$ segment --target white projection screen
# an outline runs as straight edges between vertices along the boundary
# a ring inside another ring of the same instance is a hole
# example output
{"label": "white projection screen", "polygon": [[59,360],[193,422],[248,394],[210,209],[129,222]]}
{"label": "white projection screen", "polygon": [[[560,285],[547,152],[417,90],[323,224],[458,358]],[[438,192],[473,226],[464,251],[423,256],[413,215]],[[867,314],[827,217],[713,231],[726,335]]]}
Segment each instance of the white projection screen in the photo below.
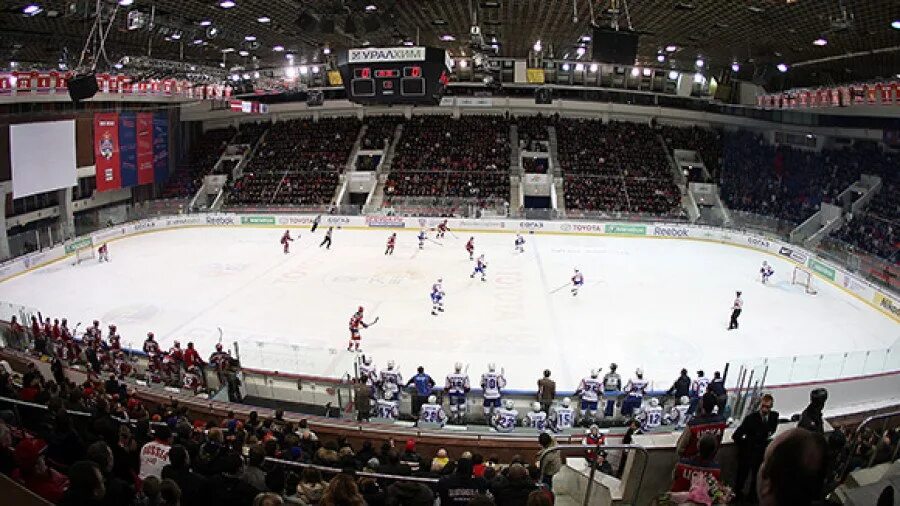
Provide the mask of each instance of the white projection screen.
{"label": "white projection screen", "polygon": [[76,164],[76,129],[74,120],[18,124],[10,125],[10,155],[12,178],[13,198],[18,198],[77,185]]}

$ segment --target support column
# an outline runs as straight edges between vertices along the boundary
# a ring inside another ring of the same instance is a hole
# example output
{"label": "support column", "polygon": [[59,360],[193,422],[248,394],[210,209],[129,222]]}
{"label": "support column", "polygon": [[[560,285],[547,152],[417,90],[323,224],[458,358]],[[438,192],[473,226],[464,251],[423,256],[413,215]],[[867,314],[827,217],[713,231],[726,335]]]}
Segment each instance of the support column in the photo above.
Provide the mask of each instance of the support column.
{"label": "support column", "polygon": [[74,221],[73,193],[71,186],[64,189],[57,190],[59,202],[59,213],[58,226],[61,234],[61,238],[55,238],[53,240],[74,238],[76,234],[75,230]]}
{"label": "support column", "polygon": [[0,204],[0,260],[4,260],[9,258],[11,254],[9,244],[6,221],[6,207],[5,203],[7,198],[7,194],[11,192],[10,184],[9,182],[0,183]]}

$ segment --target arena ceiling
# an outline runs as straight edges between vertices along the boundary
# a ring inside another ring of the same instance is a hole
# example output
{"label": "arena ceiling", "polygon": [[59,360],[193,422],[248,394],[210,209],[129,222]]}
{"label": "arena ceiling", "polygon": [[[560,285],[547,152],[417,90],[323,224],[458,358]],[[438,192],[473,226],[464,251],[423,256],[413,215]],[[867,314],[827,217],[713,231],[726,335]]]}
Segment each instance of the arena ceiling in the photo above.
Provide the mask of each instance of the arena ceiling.
{"label": "arena ceiling", "polygon": [[[638,57],[641,64],[692,70],[700,58],[713,71],[728,69],[736,62],[741,66],[741,78],[770,80],[774,64],[785,63],[792,68],[783,76],[774,75],[784,86],[811,85],[894,77],[900,74],[900,8],[895,0],[629,0],[475,0],[233,0],[234,6],[225,9],[221,0],[118,0],[120,4],[106,46],[110,65],[120,57],[141,55],[218,66],[221,61],[250,69],[283,66],[289,53],[300,63],[323,61],[326,46],[333,51],[366,44],[378,46],[412,43],[444,47],[456,55],[471,55],[470,32],[474,15],[489,45],[496,39],[498,56],[525,57],[537,40],[552,57],[576,59],[579,46],[591,32],[591,22],[609,26],[611,4],[619,4],[619,26],[630,26],[641,34]],[[6,2],[0,12],[0,66],[9,70],[11,61],[25,67],[55,68],[61,63],[71,67],[77,64],[98,0],[15,0]],[[145,27],[127,30],[128,12],[137,10],[145,13]],[[100,0],[107,13],[115,6],[116,0]],[[658,63],[658,54],[665,54],[665,61]]]}

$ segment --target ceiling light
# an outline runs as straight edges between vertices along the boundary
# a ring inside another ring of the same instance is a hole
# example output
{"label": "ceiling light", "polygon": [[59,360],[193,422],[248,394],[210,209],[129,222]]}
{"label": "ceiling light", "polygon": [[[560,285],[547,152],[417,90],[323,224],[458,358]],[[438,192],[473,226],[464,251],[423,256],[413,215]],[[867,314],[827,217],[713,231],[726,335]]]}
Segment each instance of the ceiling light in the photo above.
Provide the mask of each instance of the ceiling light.
{"label": "ceiling light", "polygon": [[828,44],[828,42],[826,39],[822,38],[819,38],[813,41],[813,43],[814,45],[819,46],[824,46]]}
{"label": "ceiling light", "polygon": [[289,53],[285,55],[285,58],[290,61],[292,61],[295,59],[295,55],[293,54]]}
{"label": "ceiling light", "polygon": [[23,8],[23,13],[29,16],[33,16],[38,14],[43,11],[43,8],[36,4],[30,4]]}
{"label": "ceiling light", "polygon": [[177,32],[171,35],[171,39],[174,40],[180,40],[182,36],[182,34]]}
{"label": "ceiling light", "polygon": [[661,54],[658,54],[657,56],[657,60],[659,63],[663,63],[665,60],[665,55]]}
{"label": "ceiling light", "polygon": [[219,6],[224,9],[228,9],[232,8],[236,6],[236,3],[232,0],[222,0],[219,2]]}
{"label": "ceiling light", "polygon": [[594,63],[595,64],[591,64],[590,68],[589,68],[591,72],[597,72],[599,68],[598,64]]}
{"label": "ceiling light", "polygon": [[229,47],[222,49],[223,54],[224,53],[228,53],[236,51],[233,49],[235,48]]}
{"label": "ceiling light", "polygon": [[262,16],[257,19],[257,21],[260,23],[264,23],[262,24],[268,23],[272,20],[267,16]]}
{"label": "ceiling light", "polygon": [[779,63],[776,67],[781,73],[787,72],[788,68],[788,66],[787,65],[783,63]]}
{"label": "ceiling light", "polygon": [[644,68],[642,72],[643,74],[643,76],[648,77],[652,74],[652,69],[648,68]]}
{"label": "ceiling light", "polygon": [[536,52],[540,52],[542,49],[542,45],[540,40],[538,40],[534,43],[533,48],[533,50]]}
{"label": "ceiling light", "polygon": [[697,83],[702,83],[705,81],[705,77],[701,74],[700,73],[696,73],[694,76],[694,82]]}
{"label": "ceiling light", "polygon": [[304,66],[302,66],[299,68],[301,76],[302,75],[304,75],[308,74],[308,67]]}
{"label": "ceiling light", "polygon": [[256,41],[256,36],[254,35],[248,35],[244,37],[245,41],[251,42]]}
{"label": "ceiling light", "polygon": [[582,63],[578,63],[577,65],[576,63],[575,70],[578,72],[583,72],[584,70],[584,66]]}
{"label": "ceiling light", "polygon": [[679,75],[677,71],[672,70],[672,71],[669,72],[668,77],[670,80],[674,80],[678,78]]}
{"label": "ceiling light", "polygon": [[134,0],[119,0],[118,3],[120,6],[124,6],[126,7],[132,5],[134,2]]}
{"label": "ceiling light", "polygon": [[327,55],[331,54],[331,49],[329,47],[325,47],[323,50],[323,54]]}
{"label": "ceiling light", "polygon": [[311,68],[313,74],[318,74],[320,70],[320,67],[318,66],[313,66],[312,69]]}
{"label": "ceiling light", "polygon": [[219,29],[211,26],[207,28],[206,32],[207,38],[215,38],[219,33]]}
{"label": "ceiling light", "polygon": [[230,77],[232,81],[238,81],[240,80],[240,76],[237,74],[232,74]]}
{"label": "ceiling light", "polygon": [[677,50],[679,48],[675,45],[669,45],[664,49],[668,52],[673,52]]}
{"label": "ceiling light", "polygon": [[119,63],[117,63],[113,66],[117,69],[122,69],[124,67],[123,64]]}
{"label": "ceiling light", "polygon": [[405,46],[412,46],[415,44],[410,40],[406,40],[401,43]]}
{"label": "ceiling light", "polygon": [[204,20],[200,21],[199,25],[204,27],[209,26],[213,23],[212,22],[211,20]]}
{"label": "ceiling light", "polygon": [[238,52],[239,56],[245,57],[249,55],[249,52],[245,50],[242,50]]}
{"label": "ceiling light", "polygon": [[564,63],[561,68],[562,68],[562,70],[566,72],[570,70],[570,66],[568,63]]}
{"label": "ceiling light", "polygon": [[891,22],[891,27],[895,29],[900,30],[900,20],[895,20]]}
{"label": "ceiling light", "polygon": [[589,42],[591,41],[591,37],[587,35],[583,36],[581,38],[582,43],[583,42]]}
{"label": "ceiling light", "polygon": [[284,51],[284,46],[280,45],[277,45],[273,46],[272,50],[276,52],[280,52]]}
{"label": "ceiling light", "polygon": [[638,67],[633,67],[631,70],[631,76],[633,77],[637,77],[640,73],[640,68]]}
{"label": "ceiling light", "polygon": [[369,4],[365,6],[365,11],[368,12],[373,12],[377,10],[377,6],[373,4]]}
{"label": "ceiling light", "polygon": [[587,50],[583,47],[579,47],[576,49],[576,53],[578,57],[580,57],[584,55],[586,51]]}
{"label": "ceiling light", "polygon": [[251,75],[248,73],[244,73],[242,76],[243,79],[248,80],[250,79]]}
{"label": "ceiling light", "polygon": [[285,68],[285,77],[288,79],[295,79],[297,76],[297,71],[296,67],[290,66],[289,66]]}
{"label": "ceiling light", "polygon": [[456,40],[454,36],[449,34],[445,34],[440,37],[440,40],[447,42]]}
{"label": "ceiling light", "polygon": [[705,64],[705,62],[702,58],[698,58],[695,63],[698,68],[703,68]]}
{"label": "ceiling light", "polygon": [[459,64],[460,68],[464,69],[467,68],[468,64],[467,60],[463,60],[465,59],[461,60],[460,59]]}
{"label": "ceiling light", "polygon": [[731,66],[731,70],[734,72],[738,72],[740,70],[740,66],[737,62],[733,62]]}

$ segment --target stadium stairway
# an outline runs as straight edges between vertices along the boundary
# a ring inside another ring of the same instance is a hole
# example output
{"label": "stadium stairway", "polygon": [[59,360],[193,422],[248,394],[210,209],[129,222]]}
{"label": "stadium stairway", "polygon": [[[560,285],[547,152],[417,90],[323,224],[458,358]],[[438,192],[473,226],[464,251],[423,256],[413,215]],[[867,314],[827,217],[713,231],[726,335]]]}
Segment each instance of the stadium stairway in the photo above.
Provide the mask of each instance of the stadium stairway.
{"label": "stadium stairway", "polygon": [[385,156],[376,173],[377,182],[364,208],[364,212],[372,212],[381,208],[384,197],[384,186],[391,169],[392,162],[396,151],[396,147],[402,135],[403,129],[403,125],[398,123],[393,138],[386,149]]}
{"label": "stadium stairway", "polygon": [[522,175],[522,169],[520,165],[520,150],[519,146],[517,125],[511,123],[509,128],[510,158],[510,174],[517,175]]}
{"label": "stadium stairway", "polygon": [[558,143],[556,130],[555,126],[547,126],[550,142],[550,152],[553,170],[553,177],[562,177],[560,165],[558,161],[559,160],[558,153]]}

